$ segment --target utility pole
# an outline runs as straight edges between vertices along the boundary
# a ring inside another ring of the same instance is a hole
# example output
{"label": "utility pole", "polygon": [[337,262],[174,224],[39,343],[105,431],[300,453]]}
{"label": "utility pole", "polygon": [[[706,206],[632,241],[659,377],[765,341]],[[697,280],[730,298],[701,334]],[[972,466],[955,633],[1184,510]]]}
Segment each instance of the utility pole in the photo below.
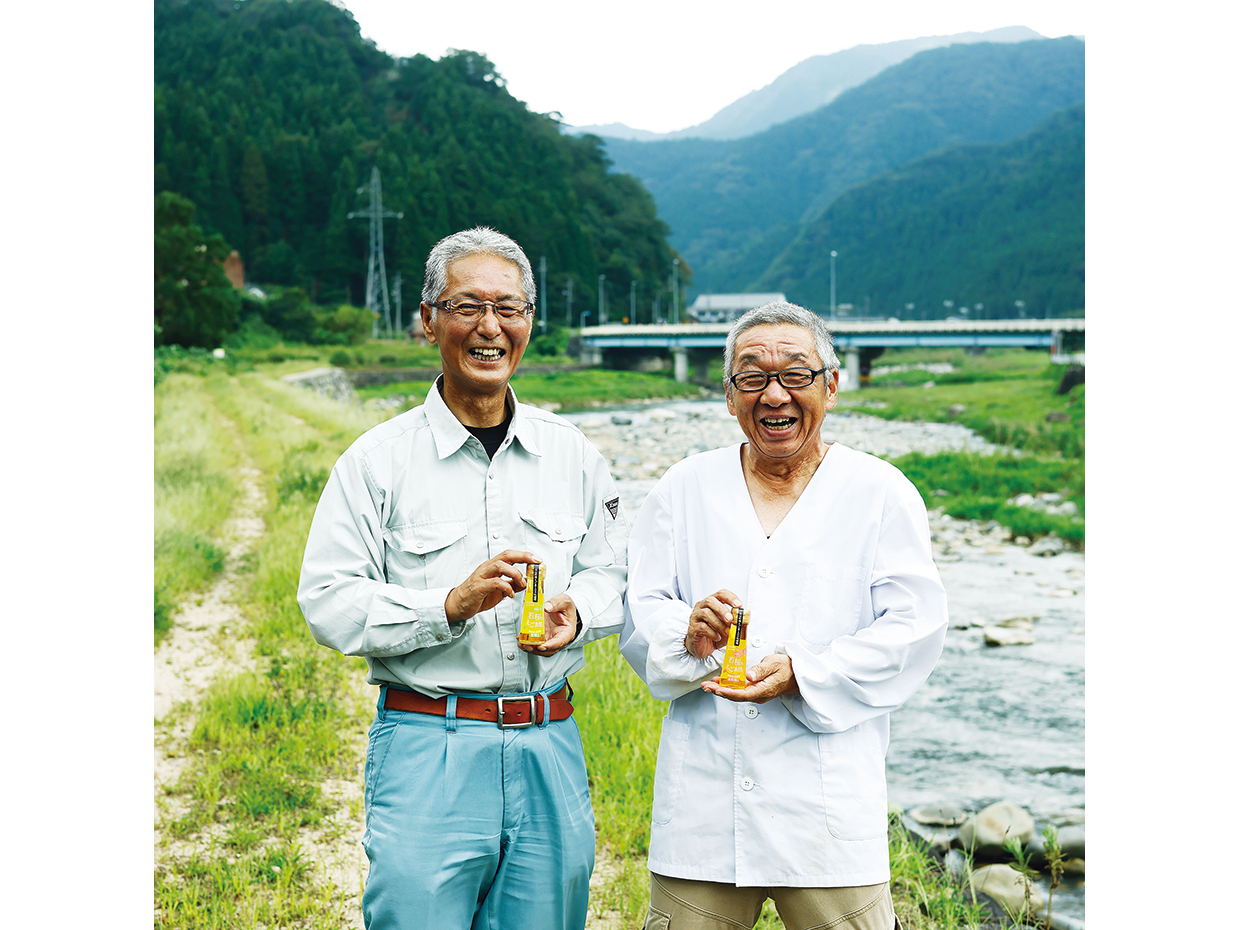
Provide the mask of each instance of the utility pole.
{"label": "utility pole", "polygon": [[636,324],[636,280],[631,281],[630,296],[630,324]]}
{"label": "utility pole", "polygon": [[598,276],[598,325],[605,325],[607,321],[605,310],[605,297],[604,293],[605,275],[600,273]]}
{"label": "utility pole", "polygon": [[[369,252],[365,307],[376,314],[381,306],[388,337],[392,338],[392,325],[384,256],[382,220],[386,217],[402,218],[403,214],[383,210],[380,174],[377,167],[373,167],[369,187],[370,201],[367,210],[348,212],[347,218],[366,218],[369,222]],[[372,327],[372,337],[378,335],[378,322],[377,317]],[[365,192],[366,188],[358,188],[358,194]]]}
{"label": "utility pole", "polygon": [[402,282],[402,276],[400,272],[397,272],[393,284],[393,300],[395,305],[396,327],[396,333],[399,334],[403,333],[402,320],[401,286]]}
{"label": "utility pole", "polygon": [[539,287],[540,305],[540,327],[545,333],[546,325],[546,306],[547,302],[546,289],[546,261],[545,256],[540,256],[540,283]]}
{"label": "utility pole", "polygon": [[837,251],[833,250],[830,253],[830,317],[833,322],[836,317],[835,262],[837,255]]}
{"label": "utility pole", "polygon": [[566,291],[566,327],[571,326],[573,294],[573,283],[574,279],[570,276],[567,280]]}

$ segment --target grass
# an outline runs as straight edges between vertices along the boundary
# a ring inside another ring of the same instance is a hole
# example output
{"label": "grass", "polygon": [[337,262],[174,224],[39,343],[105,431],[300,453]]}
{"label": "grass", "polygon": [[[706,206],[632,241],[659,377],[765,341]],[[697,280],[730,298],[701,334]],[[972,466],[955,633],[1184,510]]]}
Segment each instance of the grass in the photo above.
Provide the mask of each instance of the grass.
{"label": "grass", "polygon": [[[892,460],[916,484],[929,505],[958,518],[998,522],[1012,530],[1013,535],[1034,538],[1054,533],[1076,549],[1084,547],[1084,445],[1085,389],[1082,383],[1063,395],[1056,393],[1066,366],[1049,364],[1045,354],[1020,350],[993,350],[973,356],[961,349],[939,350],[916,349],[888,352],[875,361],[881,365],[908,365],[950,362],[957,368],[945,375],[918,369],[884,375],[862,390],[843,395],[838,409],[853,409],[888,419],[960,423],[1007,450],[991,457],[974,454],[908,455]],[[1020,494],[1058,493],[1077,505],[1076,517],[1009,505],[1005,502]]]}
{"label": "grass", "polygon": [[[220,528],[237,493],[237,470],[243,457],[262,473],[264,534],[242,568],[237,590],[245,628],[231,633],[251,640],[255,668],[219,678],[197,708],[182,709],[188,729],[187,763],[163,800],[154,890],[157,928],[222,927],[344,927],[356,918],[343,910],[343,899],[305,852],[308,842],[333,839],[334,819],[347,803],[322,789],[326,779],[357,780],[362,741],[371,713],[368,697],[357,694],[365,664],[314,644],[294,599],[302,550],[318,493],[336,456],[381,414],[336,404],[278,381],[265,368],[193,358],[166,372],[156,387],[156,455],[157,539],[165,539],[165,568],[155,576],[182,591],[202,590],[214,576]],[[653,775],[664,705],[651,699],[610,640],[588,646],[586,667],[574,678],[601,847],[609,852],[615,869],[591,900],[596,912],[619,912],[626,925],[638,925],[647,903],[648,877],[645,866]],[[924,487],[950,488],[954,499],[1009,493],[1014,487],[1074,487],[1073,461],[1050,454],[1020,458],[1017,467],[998,459],[923,461],[906,469]],[[912,930],[973,926],[958,891],[910,840],[892,828],[893,887],[901,920]],[[643,379],[660,388],[676,384],[662,376],[595,372],[578,382],[565,376],[525,376],[516,388],[523,399],[617,397]],[[759,926],[770,930],[781,925],[769,907]],[[172,568],[184,561],[184,578]]]}
{"label": "grass", "polygon": [[[677,382],[668,375],[594,369],[590,370],[523,373],[519,370],[512,383],[515,392],[522,402],[563,411],[571,411],[630,402],[664,399],[699,398],[703,390],[696,385]],[[397,396],[405,397],[404,409],[410,409],[422,403],[433,384],[428,381],[408,381],[358,388],[359,397],[364,401]]]}
{"label": "grass", "polygon": [[[197,707],[188,711],[187,761],[177,782],[165,788],[155,880],[156,928],[267,926],[341,927],[351,925],[354,915],[342,913],[342,897],[301,852],[308,839],[331,837],[331,817],[341,806],[322,790],[326,778],[355,779],[370,708],[355,686],[364,675],[364,663],[319,647],[309,636],[294,598],[302,551],[321,480],[343,447],[376,419],[250,371],[231,379],[223,367],[209,368],[204,376],[170,374],[155,389],[166,422],[176,410],[184,415],[183,429],[157,428],[157,436],[197,436],[180,444],[196,448],[226,448],[231,440],[260,471],[266,496],[265,531],[240,573],[239,602],[246,626],[239,633],[252,641],[255,668],[216,679]],[[191,404],[179,400],[187,390],[197,399]],[[200,470],[180,470],[181,475],[192,479]],[[178,382],[188,377],[192,391]]]}
{"label": "grass", "polygon": [[203,589],[223,570],[225,552],[219,539],[237,493],[236,469],[239,459],[227,425],[198,376],[174,372],[166,375],[155,396],[154,521],[154,631],[157,642],[168,633],[180,601],[192,592]]}

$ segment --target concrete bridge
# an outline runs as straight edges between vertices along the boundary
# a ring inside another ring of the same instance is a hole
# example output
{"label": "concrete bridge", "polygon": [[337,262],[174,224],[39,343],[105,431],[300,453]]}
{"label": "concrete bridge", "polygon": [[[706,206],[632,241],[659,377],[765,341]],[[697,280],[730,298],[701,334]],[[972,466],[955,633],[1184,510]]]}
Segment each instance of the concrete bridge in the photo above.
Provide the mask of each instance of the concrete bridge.
{"label": "concrete bridge", "polygon": [[[830,326],[848,378],[842,378],[841,389],[856,388],[868,373],[871,361],[889,348],[917,346],[1012,347],[1042,347],[1052,355],[1083,349],[1085,319],[944,320],[910,321],[871,319],[837,320]],[[583,364],[607,364],[650,369],[665,368],[669,353],[676,381],[688,381],[691,369],[708,369],[721,355],[731,324],[625,325],[616,324],[582,328],[581,360]]]}

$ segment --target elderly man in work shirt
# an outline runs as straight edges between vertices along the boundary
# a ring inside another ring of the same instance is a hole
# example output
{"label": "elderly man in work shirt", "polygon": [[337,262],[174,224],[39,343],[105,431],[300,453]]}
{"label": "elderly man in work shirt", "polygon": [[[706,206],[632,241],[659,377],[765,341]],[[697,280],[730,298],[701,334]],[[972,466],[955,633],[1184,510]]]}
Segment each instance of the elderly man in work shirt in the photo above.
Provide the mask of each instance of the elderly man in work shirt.
{"label": "elderly man in work shirt", "polygon": [[[838,365],[825,322],[804,308],[778,301],[749,311],[731,328],[725,350],[727,404],[749,441],[691,457],[671,467],[643,504],[629,540],[629,581],[620,650],[657,699],[670,701],[658,753],[648,865],[652,874],[647,930],[730,930],[753,926],[769,896],[789,929],[888,930],[897,925],[890,894],[884,761],[891,713],[926,680],[940,654],[947,625],[945,594],[932,558],[926,510],[916,489],[894,466],[821,437],[820,429],[837,396]],[[748,684],[736,690],[721,686],[719,676],[733,606],[748,608]]]}
{"label": "elderly man in work shirt", "polygon": [[[552,414],[518,403],[509,382],[530,339],[535,290],[529,260],[513,240],[485,227],[457,233],[436,244],[428,259],[420,311],[426,339],[439,346],[443,372],[423,404],[366,432],[339,458],[322,495],[309,534],[297,598],[317,642],[368,660],[369,682],[381,688],[365,766],[366,850],[371,863],[362,903],[367,928],[548,930],[583,927],[596,839],[583,753],[566,679],[584,663],[584,644],[617,632],[621,625],[627,525],[615,486],[603,459],[577,428]],[[533,562],[545,569],[547,641],[538,647],[518,644],[526,566]]]}

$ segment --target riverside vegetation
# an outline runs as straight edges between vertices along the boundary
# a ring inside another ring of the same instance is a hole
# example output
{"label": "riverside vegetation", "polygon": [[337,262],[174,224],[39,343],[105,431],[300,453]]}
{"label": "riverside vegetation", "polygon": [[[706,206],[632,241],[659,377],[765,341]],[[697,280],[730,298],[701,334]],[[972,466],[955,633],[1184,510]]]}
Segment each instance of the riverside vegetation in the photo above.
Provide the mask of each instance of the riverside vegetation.
{"label": "riverside vegetation", "polygon": [[[156,724],[168,753],[183,757],[180,776],[163,787],[158,806],[155,886],[156,928],[257,926],[354,927],[356,890],[334,886],[309,851],[325,844],[356,845],[356,838],[343,823],[360,815],[359,795],[328,787],[361,780],[362,740],[371,714],[362,663],[314,644],[294,599],[302,549],[317,497],[337,456],[362,430],[392,414],[388,409],[343,406],[278,381],[277,373],[322,364],[331,348],[287,347],[260,357],[215,359],[205,352],[163,351],[156,365],[155,618],[157,641],[176,621],[176,605],[209,585],[224,563],[219,529],[238,498],[242,458],[260,470],[265,531],[242,567],[235,597],[245,623],[235,634],[250,641],[253,664],[214,680],[198,705],[180,704]],[[1061,442],[1056,431],[1041,429],[1045,408],[1083,409],[1083,386],[1061,399],[1044,357],[1017,353],[962,357],[958,377],[899,375],[917,386],[898,386],[894,374],[848,399],[881,416],[954,418],[1025,450],[1024,454],[899,459],[933,505],[936,496],[955,508],[990,508],[996,519],[1011,515],[996,501],[1005,494],[1067,488],[1072,500],[1083,494],[1078,440]],[[661,705],[651,698],[620,657],[613,639],[589,646],[586,665],[572,682],[585,712],[578,716],[590,768],[600,851],[600,877],[591,897],[595,926],[634,926],[644,911],[648,887],[644,859]],[[895,822],[891,835],[894,892],[901,921],[912,930],[986,926],[986,915]],[[575,402],[615,401],[618,382],[598,378],[594,398],[584,388]],[[1008,416],[985,405],[1000,390],[1008,400]],[[899,360],[930,365],[941,356],[923,352]],[[768,930],[782,926],[772,911],[759,924]],[[186,735],[182,743],[167,736],[177,724]],[[361,353],[392,353],[369,344]]]}

